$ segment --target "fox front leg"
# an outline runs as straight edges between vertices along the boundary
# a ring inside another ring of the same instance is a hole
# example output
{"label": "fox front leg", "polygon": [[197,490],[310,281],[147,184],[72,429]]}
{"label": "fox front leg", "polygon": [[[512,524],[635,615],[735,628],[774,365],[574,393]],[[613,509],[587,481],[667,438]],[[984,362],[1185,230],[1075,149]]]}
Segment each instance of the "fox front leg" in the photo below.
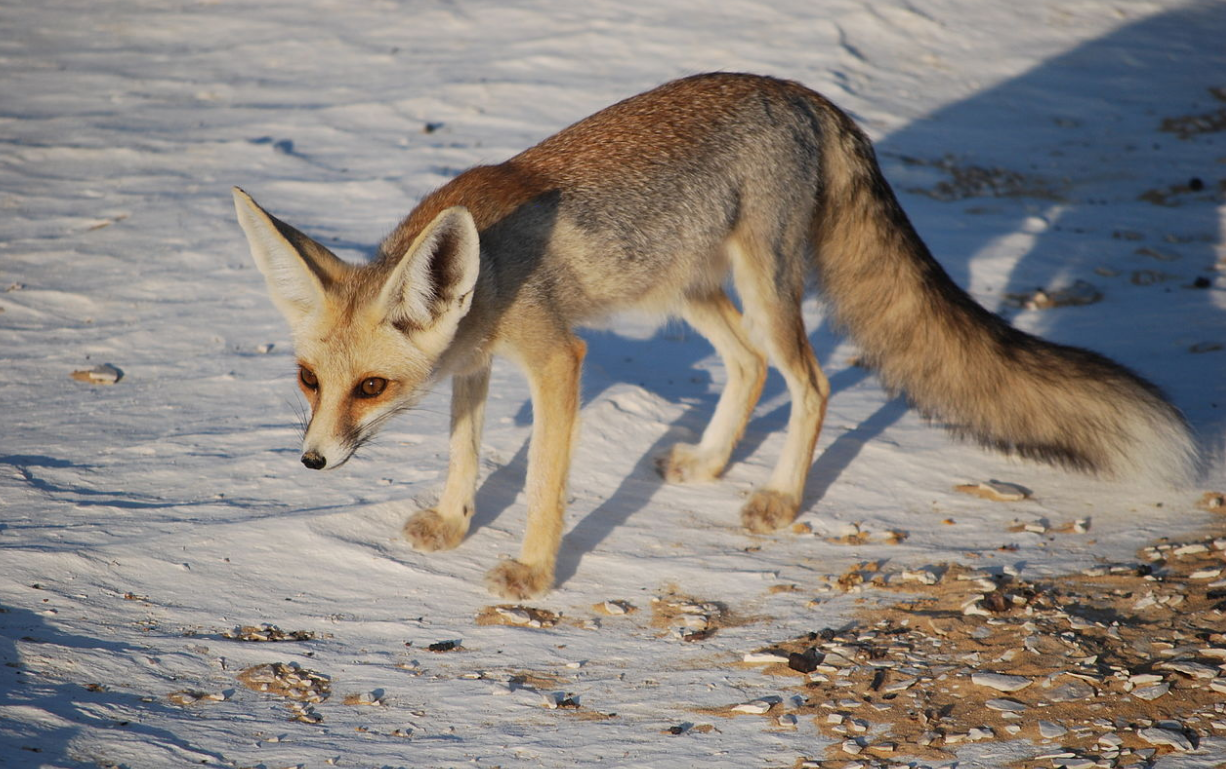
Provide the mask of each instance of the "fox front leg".
{"label": "fox front leg", "polygon": [[489,385],[490,370],[487,365],[474,374],[453,376],[452,388],[449,468],[441,498],[435,508],[418,512],[411,517],[404,527],[404,534],[417,550],[429,552],[456,548],[469,530],[474,511],[474,502],[479,466],[479,455],[485,404]]}
{"label": "fox front leg", "polygon": [[577,425],[581,365],[586,349],[584,342],[568,334],[545,344],[535,344],[519,353],[529,378],[533,411],[533,432],[530,440],[527,485],[528,514],[526,531],[519,559],[503,561],[487,573],[486,582],[490,591],[501,597],[519,600],[544,594],[553,587],[557,554],[561,541],[567,484],[572,447]]}

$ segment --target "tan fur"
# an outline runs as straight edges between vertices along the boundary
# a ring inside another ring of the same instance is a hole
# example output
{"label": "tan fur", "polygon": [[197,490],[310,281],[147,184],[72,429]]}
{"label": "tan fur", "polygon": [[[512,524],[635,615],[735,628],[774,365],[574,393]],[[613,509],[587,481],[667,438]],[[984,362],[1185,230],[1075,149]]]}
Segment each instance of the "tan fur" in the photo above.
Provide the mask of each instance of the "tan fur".
{"label": "tan fur", "polygon": [[[774,472],[742,509],[742,523],[751,531],[774,531],[797,515],[830,390],[809,344],[800,311],[806,278],[815,271],[824,294],[888,386],[903,390],[917,407],[961,433],[998,449],[1108,475],[1148,475],[1178,481],[1193,469],[1196,451],[1182,419],[1152,385],[1095,353],[1051,344],[1017,331],[977,305],[949,279],[918,238],[879,171],[870,144],[852,121],[824,98],[796,83],[748,75],[712,74],[679,80],[607,108],[501,164],[470,169],[425,198],[385,240],[375,261],[363,266],[346,265],[315,242],[266,213],[241,191],[235,193],[238,216],[275,302],[291,323],[299,360],[319,378],[318,390],[306,389],[313,415],[304,440],[303,462],[315,468],[339,466],[388,418],[413,404],[438,378],[453,376],[450,470],[437,507],[412,515],[403,533],[420,550],[452,549],[464,539],[472,517],[491,355],[504,354],[518,361],[529,378],[534,417],[527,478],[528,524],[520,556],[493,567],[486,579],[492,592],[516,599],[550,590],[562,531],[566,483],[576,427],[583,346],[573,328],[634,307],[680,315],[711,341],[728,369],[728,383],[698,444],[675,446],[659,460],[668,481],[708,480],[720,476],[762,392],[767,357],[781,370],[793,401],[786,439]],[[389,385],[378,398],[362,398],[356,388],[365,377],[384,377]],[[743,304],[743,318],[723,290],[730,275]]]}

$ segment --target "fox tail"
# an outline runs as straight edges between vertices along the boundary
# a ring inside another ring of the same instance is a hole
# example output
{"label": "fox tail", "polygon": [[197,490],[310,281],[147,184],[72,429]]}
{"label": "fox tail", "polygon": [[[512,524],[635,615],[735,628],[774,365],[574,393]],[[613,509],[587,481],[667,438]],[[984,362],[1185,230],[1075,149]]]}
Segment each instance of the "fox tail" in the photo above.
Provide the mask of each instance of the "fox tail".
{"label": "fox tail", "polygon": [[876,370],[888,389],[902,391],[922,415],[947,424],[952,432],[1003,452],[1120,480],[1136,478],[1177,485],[1191,483],[1198,469],[1197,447],[1185,419],[1154,385],[1106,357],[1090,351],[1045,341],[1016,329],[978,304],[952,281],[918,236],[881,173],[867,137],[842,112],[829,114],[823,156],[826,173],[813,234],[819,283],[836,319],[861,347],[865,364]]}

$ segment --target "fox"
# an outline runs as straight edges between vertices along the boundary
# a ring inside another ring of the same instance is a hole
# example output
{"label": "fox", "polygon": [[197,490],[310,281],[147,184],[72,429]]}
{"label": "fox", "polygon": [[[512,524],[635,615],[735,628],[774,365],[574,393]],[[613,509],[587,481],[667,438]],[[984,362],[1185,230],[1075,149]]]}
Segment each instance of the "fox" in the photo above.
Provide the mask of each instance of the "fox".
{"label": "fox", "polygon": [[298,364],[298,384],[310,408],[300,462],[315,471],[339,468],[389,420],[412,408],[439,381],[452,378],[448,471],[437,505],[408,516],[402,535],[419,551],[451,550],[464,541],[474,514],[484,409],[495,355],[514,360],[527,377],[533,416],[526,479],[527,522],[519,557],[502,559],[486,573],[487,589],[504,599],[536,598],[553,589],[580,403],[580,378],[586,347],[576,330],[632,309],[683,320],[711,343],[726,369],[726,384],[697,443],[676,443],[657,460],[666,482],[702,482],[720,478],[758,403],[770,361],[783,376],[791,401],[784,442],[770,476],[744,502],[739,519],[748,532],[777,532],[797,518],[831,388],[811,348],[800,309],[814,281],[834,321],[859,346],[861,362],[922,415],[993,450],[1103,477],[1184,485],[1195,475],[1198,451],[1188,423],[1157,387],[1104,355],[1025,334],[979,304],[952,280],[920,238],[885,178],[866,133],[827,98],[795,81],[742,73],[707,73],[675,80],[601,110],[502,163],[472,167],[429,194],[385,237],[371,261],[354,265],[263,209],[240,188],[233,189],[237,217],[272,301],[289,324]]}

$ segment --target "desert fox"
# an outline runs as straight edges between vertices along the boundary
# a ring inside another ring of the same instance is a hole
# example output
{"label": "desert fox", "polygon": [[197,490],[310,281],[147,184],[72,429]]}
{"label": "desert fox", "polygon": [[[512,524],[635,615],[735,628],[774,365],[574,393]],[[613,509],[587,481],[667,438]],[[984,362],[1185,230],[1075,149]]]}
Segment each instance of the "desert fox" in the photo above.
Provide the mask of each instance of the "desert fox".
{"label": "desert fox", "polygon": [[[973,301],[934,260],[899,205],[863,132],[827,99],[797,83],[761,76],[717,72],[677,80],[604,109],[501,164],[469,169],[425,198],[384,241],[370,264],[348,264],[235,189],[237,215],[273,300],[291,325],[302,389],[312,408],[301,461],[312,469],[338,468],[390,418],[410,407],[442,376],[453,377],[449,471],[439,503],[410,517],[403,533],[421,551],[455,548],[465,536],[472,516],[491,356],[503,353],[520,363],[529,380],[534,419],[527,475],[528,525],[519,559],[502,561],[486,575],[493,593],[515,599],[543,594],[553,585],[585,348],[573,329],[621,310],[640,309],[679,316],[710,340],[727,368],[727,384],[698,443],[675,445],[658,463],[668,481],[700,481],[719,477],[760,396],[768,357],[785,378],[792,404],[781,458],[767,481],[750,496],[740,515],[745,528],[762,533],[785,527],[796,517],[830,390],[810,346],[800,310],[807,277],[813,274],[838,323],[850,333],[887,387],[905,392],[914,407],[958,433],[1005,452],[1109,476],[1185,481],[1195,468],[1195,446],[1182,416],[1153,385],[1097,353],[1044,341],[1015,329]],[[730,276],[743,306],[739,312],[724,290]]]}

